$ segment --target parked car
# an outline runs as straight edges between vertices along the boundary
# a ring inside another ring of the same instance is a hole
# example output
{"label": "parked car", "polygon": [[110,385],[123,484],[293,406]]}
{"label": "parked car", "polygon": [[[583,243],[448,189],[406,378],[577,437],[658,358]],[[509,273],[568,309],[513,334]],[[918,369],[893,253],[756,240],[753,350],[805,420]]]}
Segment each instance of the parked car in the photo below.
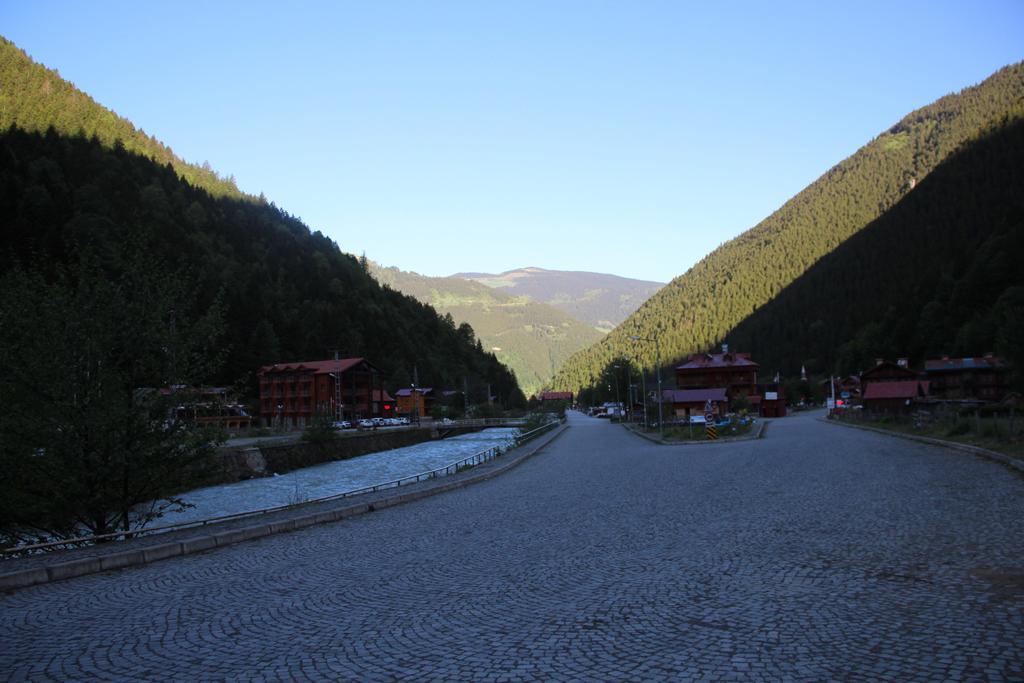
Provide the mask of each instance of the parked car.
{"label": "parked car", "polygon": [[333,426],[337,429],[351,429],[353,425],[350,421],[344,420],[342,421],[335,422]]}
{"label": "parked car", "polygon": [[376,426],[373,420],[368,418],[358,420],[358,426],[361,428],[372,428]]}
{"label": "parked car", "polygon": [[706,420],[704,415],[691,415],[689,419],[690,424],[705,424]]}

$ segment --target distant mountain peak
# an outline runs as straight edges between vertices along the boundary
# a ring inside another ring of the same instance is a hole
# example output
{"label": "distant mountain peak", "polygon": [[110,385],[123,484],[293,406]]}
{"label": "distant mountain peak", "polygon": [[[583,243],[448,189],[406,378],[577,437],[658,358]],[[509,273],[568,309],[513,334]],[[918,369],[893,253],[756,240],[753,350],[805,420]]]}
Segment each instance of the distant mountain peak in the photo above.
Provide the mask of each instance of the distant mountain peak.
{"label": "distant mountain peak", "polygon": [[616,275],[586,271],[549,270],[532,265],[495,274],[475,272],[457,273],[451,277],[474,281],[513,296],[525,296],[535,301],[550,304],[603,332],[607,332],[635,311],[651,296],[662,287],[662,283],[628,278]]}

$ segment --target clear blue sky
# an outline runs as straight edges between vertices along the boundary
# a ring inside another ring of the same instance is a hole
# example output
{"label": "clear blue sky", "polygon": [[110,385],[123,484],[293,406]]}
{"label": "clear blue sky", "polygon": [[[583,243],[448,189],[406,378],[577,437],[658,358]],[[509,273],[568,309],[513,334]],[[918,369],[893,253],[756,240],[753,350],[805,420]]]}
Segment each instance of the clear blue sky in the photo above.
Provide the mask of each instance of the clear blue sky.
{"label": "clear blue sky", "polygon": [[606,272],[667,282],[721,243],[752,227],[813,180],[913,109],[974,83],[1024,56],[1024,1],[765,2],[408,2],[46,1],[0,3],[0,33],[104,104],[171,146],[181,157],[235,176],[241,189],[267,198],[335,239],[343,250],[434,276],[463,270],[498,271],[524,266]]}

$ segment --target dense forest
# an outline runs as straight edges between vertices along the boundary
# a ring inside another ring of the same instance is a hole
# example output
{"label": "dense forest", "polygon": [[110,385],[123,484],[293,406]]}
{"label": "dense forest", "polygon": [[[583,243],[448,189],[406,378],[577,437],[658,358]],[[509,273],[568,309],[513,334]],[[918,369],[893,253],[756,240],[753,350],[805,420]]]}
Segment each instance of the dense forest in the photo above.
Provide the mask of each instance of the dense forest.
{"label": "dense forest", "polygon": [[[631,335],[660,340],[662,364],[668,367],[689,354],[709,349],[730,340],[733,329],[776,297],[808,269],[896,205],[948,157],[966,144],[1024,116],[1024,65],[1018,64],[1002,69],[981,84],[942,98],[912,113],[833,168],[752,229],[715,250],[686,273],[672,281],[602,341],[570,358],[552,382],[553,388],[578,391],[597,382],[604,368],[617,357],[635,357],[646,367],[655,367],[655,345],[631,341]],[[816,370],[838,369],[839,358],[799,347],[779,358],[782,374],[799,373],[799,359],[817,359]],[[890,300],[903,294],[895,291],[863,297],[879,328],[878,335],[901,339],[885,316]],[[791,309],[792,324],[809,327],[819,319]],[[937,257],[928,267],[951,276],[954,269]],[[862,355],[855,342],[848,350],[849,365]],[[858,329],[848,339],[830,338],[830,343],[840,345],[860,334]],[[773,336],[772,343],[788,343],[781,334]],[[962,205],[947,210],[967,210],[969,200]],[[994,301],[984,300],[979,306],[994,306]],[[944,341],[936,343],[967,350]],[[733,342],[733,349],[747,350]],[[948,328],[956,320],[941,323]]]}
{"label": "dense forest", "polygon": [[17,264],[53,276],[83,253],[97,255],[114,270],[127,245],[158,255],[176,272],[185,271],[199,294],[195,303],[198,312],[216,301],[224,308],[226,358],[212,381],[254,391],[254,373],[262,363],[328,358],[334,349],[344,356],[365,356],[382,369],[389,389],[409,384],[415,367],[423,384],[462,387],[467,379],[472,399],[486,400],[487,384],[506,406],[525,403],[512,373],[479,344],[470,326],[457,327],[428,306],[376,282],[358,260],[342,252],[334,242],[265,200],[240,195],[231,183],[206,170],[185,164],[160,144],[32,60],[6,40],[0,43],[0,118],[0,223],[5,227],[0,249],[0,269],[8,270]]}
{"label": "dense forest", "polygon": [[386,268],[370,261],[370,273],[380,282],[432,306],[443,315],[450,315],[456,325],[469,324],[487,349],[492,350],[500,360],[513,370],[525,395],[531,395],[552,377],[562,362],[572,354],[601,338],[600,332],[559,309],[526,296],[512,295],[504,288],[493,288],[472,280],[455,277],[430,277],[392,267]]}
{"label": "dense forest", "polygon": [[916,363],[927,357],[947,355],[973,356],[994,350],[1006,356],[1018,370],[1024,367],[1024,273],[1020,262],[1024,251],[1024,119],[999,127],[946,160],[891,209],[818,262],[771,301],[733,329],[727,337],[736,348],[750,349],[765,368],[798,368],[803,363],[810,371],[833,370],[846,374],[869,367],[875,357],[908,357]]}
{"label": "dense forest", "polygon": [[161,166],[116,144],[111,150],[97,138],[65,137],[52,130],[42,135],[11,128],[0,136],[0,221],[5,227],[0,266],[43,264],[44,269],[73,260],[79,252],[110,253],[131,242],[163,256],[171,267],[190,271],[202,296],[196,305],[203,308],[220,296],[225,306],[228,356],[215,382],[228,383],[251,375],[262,364],[287,360],[308,360],[330,357],[330,349],[338,349],[343,356],[365,356],[383,369],[389,387],[407,385],[417,367],[421,381],[441,386],[462,386],[464,376],[479,389],[489,382],[505,404],[519,404],[524,400],[512,374],[478,343],[470,327],[458,328],[426,305],[377,283],[354,257],[341,252],[333,242],[272,205],[214,196],[181,180],[170,165]]}
{"label": "dense forest", "polygon": [[117,142],[127,150],[149,157],[161,164],[170,164],[180,177],[216,196],[244,198],[231,177],[222,178],[207,165],[190,164],[176,156],[170,148],[102,105],[61,77],[57,71],[36,63],[10,41],[0,35],[0,128],[5,129],[13,125],[26,131],[44,132],[51,127],[60,134],[94,137],[110,148]]}

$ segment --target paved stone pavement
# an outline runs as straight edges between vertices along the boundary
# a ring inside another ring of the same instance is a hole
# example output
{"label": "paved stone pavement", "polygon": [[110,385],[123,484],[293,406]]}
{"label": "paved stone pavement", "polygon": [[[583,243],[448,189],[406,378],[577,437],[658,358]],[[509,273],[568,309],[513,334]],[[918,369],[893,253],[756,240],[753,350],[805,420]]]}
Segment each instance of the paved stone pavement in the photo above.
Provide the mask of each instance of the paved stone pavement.
{"label": "paved stone pavement", "polygon": [[957,452],[797,417],[774,421],[763,440],[694,448],[652,445],[604,421],[573,415],[571,428],[543,452],[498,479],[353,519],[132,569],[30,588],[0,598],[0,671],[10,680],[395,680],[618,680],[682,679],[735,680],[1024,680],[1024,478],[1002,466]]}

